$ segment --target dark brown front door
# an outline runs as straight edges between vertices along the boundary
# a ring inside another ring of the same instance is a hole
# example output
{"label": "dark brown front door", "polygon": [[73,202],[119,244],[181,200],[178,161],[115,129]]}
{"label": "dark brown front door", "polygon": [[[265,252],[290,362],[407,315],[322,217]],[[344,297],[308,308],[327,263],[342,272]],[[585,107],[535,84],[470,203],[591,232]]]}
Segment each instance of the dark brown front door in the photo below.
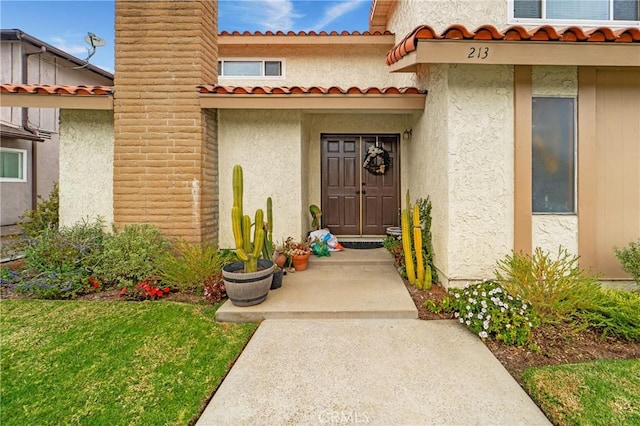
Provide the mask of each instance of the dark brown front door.
{"label": "dark brown front door", "polygon": [[[331,229],[332,234],[342,236],[385,235],[387,227],[399,225],[399,147],[397,135],[323,135],[322,140],[322,225]],[[369,147],[376,144],[387,151],[391,159],[391,167],[384,175],[373,175],[361,166]]]}

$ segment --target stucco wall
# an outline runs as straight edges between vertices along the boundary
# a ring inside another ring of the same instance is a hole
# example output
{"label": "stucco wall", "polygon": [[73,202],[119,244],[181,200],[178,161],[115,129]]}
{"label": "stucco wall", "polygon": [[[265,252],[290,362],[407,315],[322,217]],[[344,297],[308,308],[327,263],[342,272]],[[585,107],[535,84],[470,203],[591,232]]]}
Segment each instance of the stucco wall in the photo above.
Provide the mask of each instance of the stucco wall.
{"label": "stucco wall", "polygon": [[396,34],[397,41],[399,41],[417,26],[427,24],[433,27],[435,31],[439,33],[452,24],[462,24],[472,30],[481,25],[490,24],[500,29],[507,26],[508,14],[508,0],[482,0],[461,2],[448,0],[404,0],[397,3],[387,24],[388,29]]}
{"label": "stucco wall", "polygon": [[432,203],[432,228],[435,265],[442,277],[448,276],[450,254],[448,249],[449,231],[449,212],[448,111],[448,65],[428,65],[420,68],[416,77],[418,86],[429,90],[424,113],[415,115],[410,141],[401,144],[403,164],[402,175],[402,195],[408,188],[411,192],[412,201],[429,196]]}
{"label": "stucco wall", "polygon": [[220,58],[225,59],[233,57],[240,58],[262,58],[285,59],[285,77],[281,79],[266,78],[258,79],[218,78],[221,85],[242,86],[264,85],[273,86],[321,86],[325,87],[336,86],[347,88],[352,86],[365,87],[381,87],[394,85],[394,76],[389,73],[385,61],[386,53],[392,46],[381,46],[359,45],[344,46],[340,45],[307,47],[301,46],[253,46],[247,47],[222,45],[219,52]]}
{"label": "stucco wall", "polygon": [[450,229],[449,243],[450,265],[450,279],[482,278],[492,276],[496,260],[510,253],[513,247],[514,198],[513,117],[513,67],[502,65],[491,66],[449,65],[449,121]]}
{"label": "stucco wall", "polygon": [[220,187],[219,185],[220,211],[219,246],[225,248],[231,248],[234,244],[231,226],[232,190],[232,169],[235,164],[239,164],[243,167],[244,181],[244,212],[252,216],[258,208],[266,209],[266,199],[271,195],[273,202],[274,226],[274,239],[279,242],[288,236],[299,238],[307,232],[302,219],[304,183],[303,150],[301,139],[301,113],[297,111],[269,110],[220,110],[218,115],[219,165]]}
{"label": "stucco wall", "polygon": [[101,217],[108,226],[113,222],[113,149],[114,145],[113,126],[113,115],[112,111],[60,110],[60,222],[62,226],[68,226],[83,220],[92,220]]}
{"label": "stucco wall", "polygon": [[[578,254],[578,222],[576,214],[550,215],[532,215],[532,250],[539,247],[555,256],[560,245],[573,254]],[[571,66],[533,66],[532,71],[532,96],[577,96],[578,82],[577,67]]]}

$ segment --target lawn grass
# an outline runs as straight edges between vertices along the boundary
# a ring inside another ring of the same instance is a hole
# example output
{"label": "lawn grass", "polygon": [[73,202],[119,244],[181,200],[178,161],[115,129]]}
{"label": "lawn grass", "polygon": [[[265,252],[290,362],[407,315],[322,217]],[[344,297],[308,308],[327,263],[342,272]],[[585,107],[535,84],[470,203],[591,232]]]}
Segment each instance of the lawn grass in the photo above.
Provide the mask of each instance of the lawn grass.
{"label": "lawn grass", "polygon": [[255,324],[224,324],[214,322],[215,307],[167,302],[116,302],[5,300],[0,302],[0,365],[1,369],[0,392],[0,423],[4,426],[34,424],[149,425],[188,424],[195,419],[255,330]]}
{"label": "lawn grass", "polygon": [[559,425],[640,425],[640,359],[626,360],[603,360],[586,363],[554,366],[528,369],[522,376],[528,391],[552,422]]}

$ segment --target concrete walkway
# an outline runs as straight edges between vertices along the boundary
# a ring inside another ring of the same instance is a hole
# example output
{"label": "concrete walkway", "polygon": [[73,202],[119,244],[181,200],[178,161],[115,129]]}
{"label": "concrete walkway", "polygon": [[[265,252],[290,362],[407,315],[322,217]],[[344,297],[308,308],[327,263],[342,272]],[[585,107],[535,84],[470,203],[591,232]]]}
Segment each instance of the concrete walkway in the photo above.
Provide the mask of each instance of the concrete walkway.
{"label": "concrete walkway", "polygon": [[[352,263],[348,266],[336,264],[338,256],[326,259],[313,259],[309,270],[286,277],[282,288],[272,292],[263,305],[272,304],[257,313],[266,317],[213,397],[197,424],[201,425],[312,425],[321,424],[422,425],[483,425],[550,424],[544,415],[479,339],[455,321],[422,321],[415,319],[390,316],[377,299],[371,296],[390,288],[398,289],[394,276],[386,274],[391,258],[376,257],[381,252],[362,250],[352,255],[345,252],[341,259]],[[323,303],[321,284],[340,308],[345,309],[349,315],[339,310],[317,309],[307,316],[303,308]],[[386,294],[388,305],[414,304],[400,280],[401,290]],[[365,267],[352,259],[359,257],[377,259]],[[364,315],[356,309],[365,309],[371,304],[377,307]],[[346,269],[333,276],[330,270],[341,267]],[[286,295],[303,298],[300,302],[289,299]],[[285,306],[293,308],[288,319]],[[319,278],[323,284],[311,282]],[[289,286],[297,290],[284,291]],[[349,293],[354,285],[358,290]]]}

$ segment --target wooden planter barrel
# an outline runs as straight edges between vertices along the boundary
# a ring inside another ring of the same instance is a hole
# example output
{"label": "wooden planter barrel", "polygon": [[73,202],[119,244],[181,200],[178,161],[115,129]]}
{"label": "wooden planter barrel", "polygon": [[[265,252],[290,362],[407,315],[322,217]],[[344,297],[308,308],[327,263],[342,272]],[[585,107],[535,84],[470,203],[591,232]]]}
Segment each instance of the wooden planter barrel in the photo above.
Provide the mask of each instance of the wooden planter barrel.
{"label": "wooden planter barrel", "polygon": [[275,264],[270,260],[258,259],[258,272],[244,273],[244,262],[236,262],[224,265],[222,271],[225,286],[228,297],[235,306],[249,306],[256,305],[263,302],[266,298],[271,286]]}

